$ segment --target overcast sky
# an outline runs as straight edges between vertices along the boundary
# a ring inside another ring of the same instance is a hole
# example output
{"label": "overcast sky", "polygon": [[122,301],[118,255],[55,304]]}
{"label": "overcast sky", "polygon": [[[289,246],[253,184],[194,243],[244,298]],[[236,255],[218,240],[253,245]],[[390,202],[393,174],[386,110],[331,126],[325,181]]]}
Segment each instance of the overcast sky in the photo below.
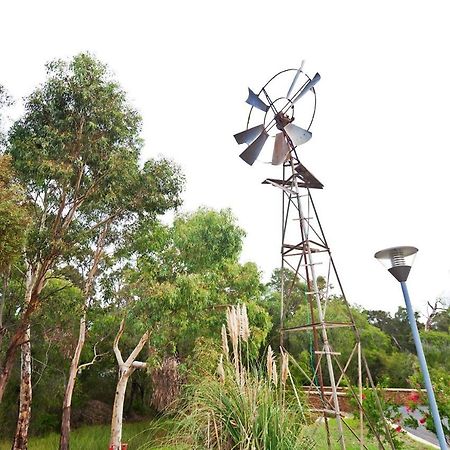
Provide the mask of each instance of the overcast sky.
{"label": "overcast sky", "polygon": [[415,308],[422,309],[426,301],[449,292],[450,270],[449,196],[450,40],[448,1],[271,1],[83,1],[42,1],[9,1],[2,4],[0,81],[18,101],[44,79],[44,62],[59,57],[67,58],[81,51],[90,51],[110,66],[144,120],[145,158],[165,154],[180,163],[187,177],[184,210],[192,210],[203,204],[215,208],[231,207],[247,234],[242,261],[255,260],[267,279],[272,269],[280,264],[280,194],[273,188],[259,184],[268,176],[279,176],[280,169],[258,162],[250,168],[238,156],[241,150],[232,135],[245,128],[248,107],[245,103],[248,85],[257,91],[278,70],[297,67],[305,58],[305,71],[311,75],[318,71],[323,78],[317,86],[318,107],[311,140],[301,148],[300,159],[326,186],[314,197],[349,300],[368,308],[394,311],[403,303],[399,285],[373,258],[374,251],[396,245],[414,245],[420,249],[408,283]]}

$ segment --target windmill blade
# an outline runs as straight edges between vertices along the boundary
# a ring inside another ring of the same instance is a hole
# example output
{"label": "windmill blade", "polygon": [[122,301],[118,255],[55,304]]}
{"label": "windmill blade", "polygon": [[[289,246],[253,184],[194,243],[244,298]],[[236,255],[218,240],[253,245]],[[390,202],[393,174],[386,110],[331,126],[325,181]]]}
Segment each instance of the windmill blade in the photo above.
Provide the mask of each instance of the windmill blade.
{"label": "windmill blade", "polygon": [[293,80],[291,84],[287,93],[286,98],[288,98],[289,99],[293,89],[301,72],[302,72],[305,60],[302,60],[301,64],[295,75]]}
{"label": "windmill blade", "polygon": [[234,137],[238,144],[242,144],[245,143],[250,144],[260,135],[264,128],[264,124],[261,124],[256,126],[249,129],[243,131],[234,135]]}
{"label": "windmill blade", "polygon": [[283,163],[286,159],[286,157],[290,151],[290,147],[285,138],[283,133],[281,132],[276,134],[272,159],[272,165],[279,165]]}
{"label": "windmill blade", "polygon": [[307,130],[304,129],[291,123],[284,127],[285,132],[287,133],[292,142],[295,146],[301,145],[305,143],[311,139],[312,135],[312,133]]}
{"label": "windmill blade", "polygon": [[269,135],[264,129],[260,135],[253,143],[248,146],[246,150],[239,155],[247,164],[252,165],[258,157]]}
{"label": "windmill blade", "polygon": [[314,77],[309,81],[308,81],[304,87],[293,99],[293,103],[295,103],[303,96],[320,81],[321,77],[319,73],[316,73]]}
{"label": "windmill blade", "polygon": [[248,88],[249,92],[248,99],[247,97],[246,103],[247,103],[253,106],[258,109],[263,110],[261,111],[267,112],[269,108],[269,106],[262,101],[250,88]]}

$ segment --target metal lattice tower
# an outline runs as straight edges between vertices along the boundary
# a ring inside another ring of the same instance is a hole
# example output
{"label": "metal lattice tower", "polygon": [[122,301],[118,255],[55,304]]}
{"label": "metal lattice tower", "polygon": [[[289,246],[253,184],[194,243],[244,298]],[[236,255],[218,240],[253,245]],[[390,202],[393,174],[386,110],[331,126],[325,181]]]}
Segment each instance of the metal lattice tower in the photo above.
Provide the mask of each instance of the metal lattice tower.
{"label": "metal lattice tower", "polygon": [[[265,84],[258,95],[249,89],[248,103],[252,106],[247,124],[247,129],[235,135],[237,142],[249,144],[240,157],[251,166],[258,157],[270,135],[270,130],[276,129],[272,161],[274,165],[282,164],[283,177],[279,179],[268,178],[263,182],[279,189],[282,194],[282,237],[281,252],[282,258],[281,271],[280,346],[284,347],[289,336],[298,333],[310,333],[313,341],[312,364],[312,377],[305,373],[309,381],[308,394],[317,394],[320,407],[311,408],[312,412],[322,417],[327,431],[327,445],[330,450],[336,443],[341,449],[346,450],[345,433],[346,429],[358,439],[361,449],[365,448],[363,421],[364,417],[381,448],[395,448],[390,436],[389,425],[385,420],[385,434],[388,438],[388,444],[383,443],[379,431],[372,425],[363,408],[363,376],[375,388],[368,366],[361,347],[360,337],[348,303],[312,197],[313,190],[324,188],[322,183],[300,162],[296,149],[311,138],[310,128],[315,114],[316,98],[314,87],[320,79],[319,73],[310,78],[302,72],[303,64],[296,72],[286,97],[272,96],[269,90],[270,84],[280,76],[294,69],[290,69],[278,73]],[[310,319],[308,323],[291,324],[292,318],[288,316],[288,305],[293,304],[294,286],[299,282],[307,286],[306,298]],[[313,93],[313,113],[308,127],[302,128],[294,124],[294,105],[300,98]],[[354,344],[348,358],[341,362],[340,353],[333,350],[333,334],[344,328],[351,331],[354,337]],[[345,395],[352,397],[357,406],[359,422],[358,430],[353,430],[341,410],[339,398]],[[328,307],[332,301],[340,301],[345,310],[345,321],[330,318]],[[264,111],[264,122],[251,128],[251,115],[254,110]],[[336,418],[338,433],[337,443],[333,441],[329,426],[329,417]],[[298,91],[294,89],[300,75],[306,77]],[[356,365],[356,379],[350,379],[349,368]],[[291,276],[291,282],[286,284],[285,276],[289,272]],[[379,398],[375,397],[381,416],[382,410]],[[348,386],[346,392],[340,387],[344,380]],[[329,386],[324,385],[328,378]]]}

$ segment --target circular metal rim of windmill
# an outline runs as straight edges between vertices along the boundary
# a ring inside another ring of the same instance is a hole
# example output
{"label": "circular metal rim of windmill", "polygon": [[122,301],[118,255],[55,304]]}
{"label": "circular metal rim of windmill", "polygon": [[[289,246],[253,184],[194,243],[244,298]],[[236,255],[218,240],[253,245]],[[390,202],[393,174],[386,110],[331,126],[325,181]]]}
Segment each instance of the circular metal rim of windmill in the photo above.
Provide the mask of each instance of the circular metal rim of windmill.
{"label": "circular metal rim of windmill", "polygon": [[[279,76],[285,73],[293,71],[295,72],[299,69],[291,68],[289,69],[285,69],[277,73],[270,78],[259,91],[257,95],[259,97],[262,92],[266,89],[269,84]],[[308,125],[305,129],[309,131],[311,127],[315,117],[317,106],[317,96],[314,87],[311,90],[314,96],[314,104],[312,113],[310,121]],[[251,105],[246,124],[247,129],[249,129],[250,122],[253,110],[257,108]],[[302,71],[302,72],[306,77],[308,82],[312,80],[307,73]],[[287,98],[285,97],[281,97],[278,99]],[[290,101],[289,99],[286,100]]]}

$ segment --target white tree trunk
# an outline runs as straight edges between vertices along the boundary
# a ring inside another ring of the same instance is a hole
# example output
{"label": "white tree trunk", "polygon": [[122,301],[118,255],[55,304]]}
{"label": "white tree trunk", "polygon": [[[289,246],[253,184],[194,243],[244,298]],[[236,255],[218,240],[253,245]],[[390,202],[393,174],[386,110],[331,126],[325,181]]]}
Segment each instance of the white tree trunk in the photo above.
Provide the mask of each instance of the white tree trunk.
{"label": "white tree trunk", "polygon": [[[11,450],[26,450],[28,447],[28,432],[31,416],[32,392],[32,377],[31,342],[30,343],[31,333],[30,326],[28,326],[25,333],[24,340],[21,346],[21,378],[20,383],[19,406],[18,418],[16,428],[16,432]],[[31,296],[31,291],[33,283],[33,272],[31,266],[27,266],[26,281],[25,306],[29,303]]]}
{"label": "white tree trunk", "polygon": [[28,447],[28,432],[31,416],[32,388],[31,369],[32,371],[31,356],[30,327],[28,327],[25,338],[26,342],[21,347],[21,376],[19,402],[19,410],[14,441],[12,446],[12,450],[26,450]]}
{"label": "white tree trunk", "polygon": [[84,311],[82,316],[80,319],[79,333],[77,345],[70,366],[68,379],[63,402],[63,408],[61,424],[60,446],[60,450],[68,450],[70,441],[70,431],[71,409],[71,403],[74,389],[79,366],[80,356],[85,342],[86,332],[86,311]]}
{"label": "white tree trunk", "polygon": [[119,377],[116,389],[113,407],[111,426],[110,449],[113,450],[121,450],[121,445],[123,417],[123,411],[126,389],[129,377],[137,369],[145,368],[148,366],[143,362],[135,361],[140,352],[149,338],[149,331],[145,332],[138,343],[125,362],[124,362],[118,345],[124,330],[124,320],[122,320],[117,334],[114,341],[113,348],[119,367]]}
{"label": "white tree trunk", "polygon": [[131,374],[135,370],[128,370],[124,372],[121,371],[121,374],[117,384],[114,401],[111,425],[111,434],[110,447],[114,450],[120,450],[121,444],[122,433],[123,413],[124,402],[125,396],[128,380]]}

